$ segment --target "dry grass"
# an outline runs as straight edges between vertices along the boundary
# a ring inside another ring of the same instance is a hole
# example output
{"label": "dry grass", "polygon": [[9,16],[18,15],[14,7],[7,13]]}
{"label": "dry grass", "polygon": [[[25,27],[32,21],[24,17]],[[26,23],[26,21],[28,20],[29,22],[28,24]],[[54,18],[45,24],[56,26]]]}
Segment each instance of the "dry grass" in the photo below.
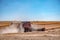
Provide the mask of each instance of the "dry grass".
{"label": "dry grass", "polygon": [[10,25],[11,23],[12,22],[4,21],[0,21],[0,27],[5,27]]}

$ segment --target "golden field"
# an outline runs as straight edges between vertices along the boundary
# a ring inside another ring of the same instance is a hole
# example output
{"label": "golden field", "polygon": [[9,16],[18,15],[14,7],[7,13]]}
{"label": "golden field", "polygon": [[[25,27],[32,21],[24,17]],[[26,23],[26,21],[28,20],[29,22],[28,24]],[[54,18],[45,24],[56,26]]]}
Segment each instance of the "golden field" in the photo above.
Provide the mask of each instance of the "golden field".
{"label": "golden field", "polygon": [[[59,28],[60,26],[60,21],[31,21],[30,20],[31,24],[41,25],[43,28],[43,26],[47,29],[55,28]],[[20,21],[0,21],[0,27],[5,27],[11,25],[11,23],[20,23]],[[36,26],[39,27],[41,26]]]}
{"label": "golden field", "polygon": [[[60,22],[53,21],[41,22],[36,21],[32,21],[31,24],[41,25],[36,27],[40,27],[41,26],[46,28],[46,31],[41,32],[43,31],[36,32],[32,32],[22,33],[12,33],[4,34],[0,34],[0,40],[60,40]],[[10,21],[3,21],[5,22],[0,22],[0,27],[5,27],[11,25],[12,22]],[[17,21],[16,23],[18,23]]]}

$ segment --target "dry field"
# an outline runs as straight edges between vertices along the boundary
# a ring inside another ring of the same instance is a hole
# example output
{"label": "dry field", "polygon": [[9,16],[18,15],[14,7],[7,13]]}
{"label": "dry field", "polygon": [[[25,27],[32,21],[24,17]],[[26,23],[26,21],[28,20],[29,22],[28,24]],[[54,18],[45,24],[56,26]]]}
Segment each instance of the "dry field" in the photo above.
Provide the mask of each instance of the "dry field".
{"label": "dry field", "polygon": [[[46,31],[43,31],[44,32],[40,31],[40,32],[36,32],[35,30],[34,32],[27,32],[27,33],[8,33],[8,34],[0,34],[0,40],[60,40],[60,22],[50,22],[50,23],[49,22],[46,22],[46,23],[45,22],[39,23],[37,22],[37,23],[32,22],[32,24],[38,24],[39,25],[41,24],[45,26],[45,28],[48,28]],[[54,24],[54,26],[53,27],[50,27],[50,25],[49,24]],[[6,24],[5,23],[3,24],[5,26],[8,24],[9,25],[10,22]],[[48,24],[48,26],[44,24]],[[1,22],[0,22],[1,23]],[[49,27],[48,27],[49,26]]]}
{"label": "dry field", "polygon": [[0,36],[0,40],[60,40],[60,29],[55,29],[51,31],[39,32],[34,32],[22,33],[15,33],[9,34],[11,33],[7,34],[1,34]]}

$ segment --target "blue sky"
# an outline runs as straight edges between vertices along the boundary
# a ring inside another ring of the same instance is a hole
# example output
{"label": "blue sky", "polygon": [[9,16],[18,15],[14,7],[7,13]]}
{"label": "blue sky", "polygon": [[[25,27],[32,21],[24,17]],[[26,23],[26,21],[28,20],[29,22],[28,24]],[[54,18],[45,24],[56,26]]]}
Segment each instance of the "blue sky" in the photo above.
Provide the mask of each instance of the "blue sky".
{"label": "blue sky", "polygon": [[14,20],[21,21],[60,21],[60,0],[0,0],[0,21],[14,21],[12,20],[16,21]]}

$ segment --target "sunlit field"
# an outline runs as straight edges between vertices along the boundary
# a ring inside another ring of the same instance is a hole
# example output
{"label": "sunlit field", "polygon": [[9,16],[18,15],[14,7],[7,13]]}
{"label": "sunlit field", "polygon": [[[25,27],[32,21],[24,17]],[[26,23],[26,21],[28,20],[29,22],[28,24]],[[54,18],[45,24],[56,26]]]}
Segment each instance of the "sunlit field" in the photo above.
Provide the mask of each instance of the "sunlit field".
{"label": "sunlit field", "polygon": [[[42,22],[34,21],[30,21],[32,22],[30,23],[35,25],[34,28],[37,24],[37,28],[39,28],[44,27],[45,29],[45,31],[38,31],[26,32],[20,32],[12,33],[10,32],[9,34],[7,30],[6,29],[7,33],[1,34],[0,33],[0,39],[1,40],[60,40],[60,22]],[[1,29],[8,27],[12,24],[10,23],[14,23],[21,24],[21,22],[17,22],[16,20],[16,22],[10,21],[2,21],[4,22],[0,22],[0,32],[1,33]],[[13,30],[12,29],[12,31],[13,31]]]}

